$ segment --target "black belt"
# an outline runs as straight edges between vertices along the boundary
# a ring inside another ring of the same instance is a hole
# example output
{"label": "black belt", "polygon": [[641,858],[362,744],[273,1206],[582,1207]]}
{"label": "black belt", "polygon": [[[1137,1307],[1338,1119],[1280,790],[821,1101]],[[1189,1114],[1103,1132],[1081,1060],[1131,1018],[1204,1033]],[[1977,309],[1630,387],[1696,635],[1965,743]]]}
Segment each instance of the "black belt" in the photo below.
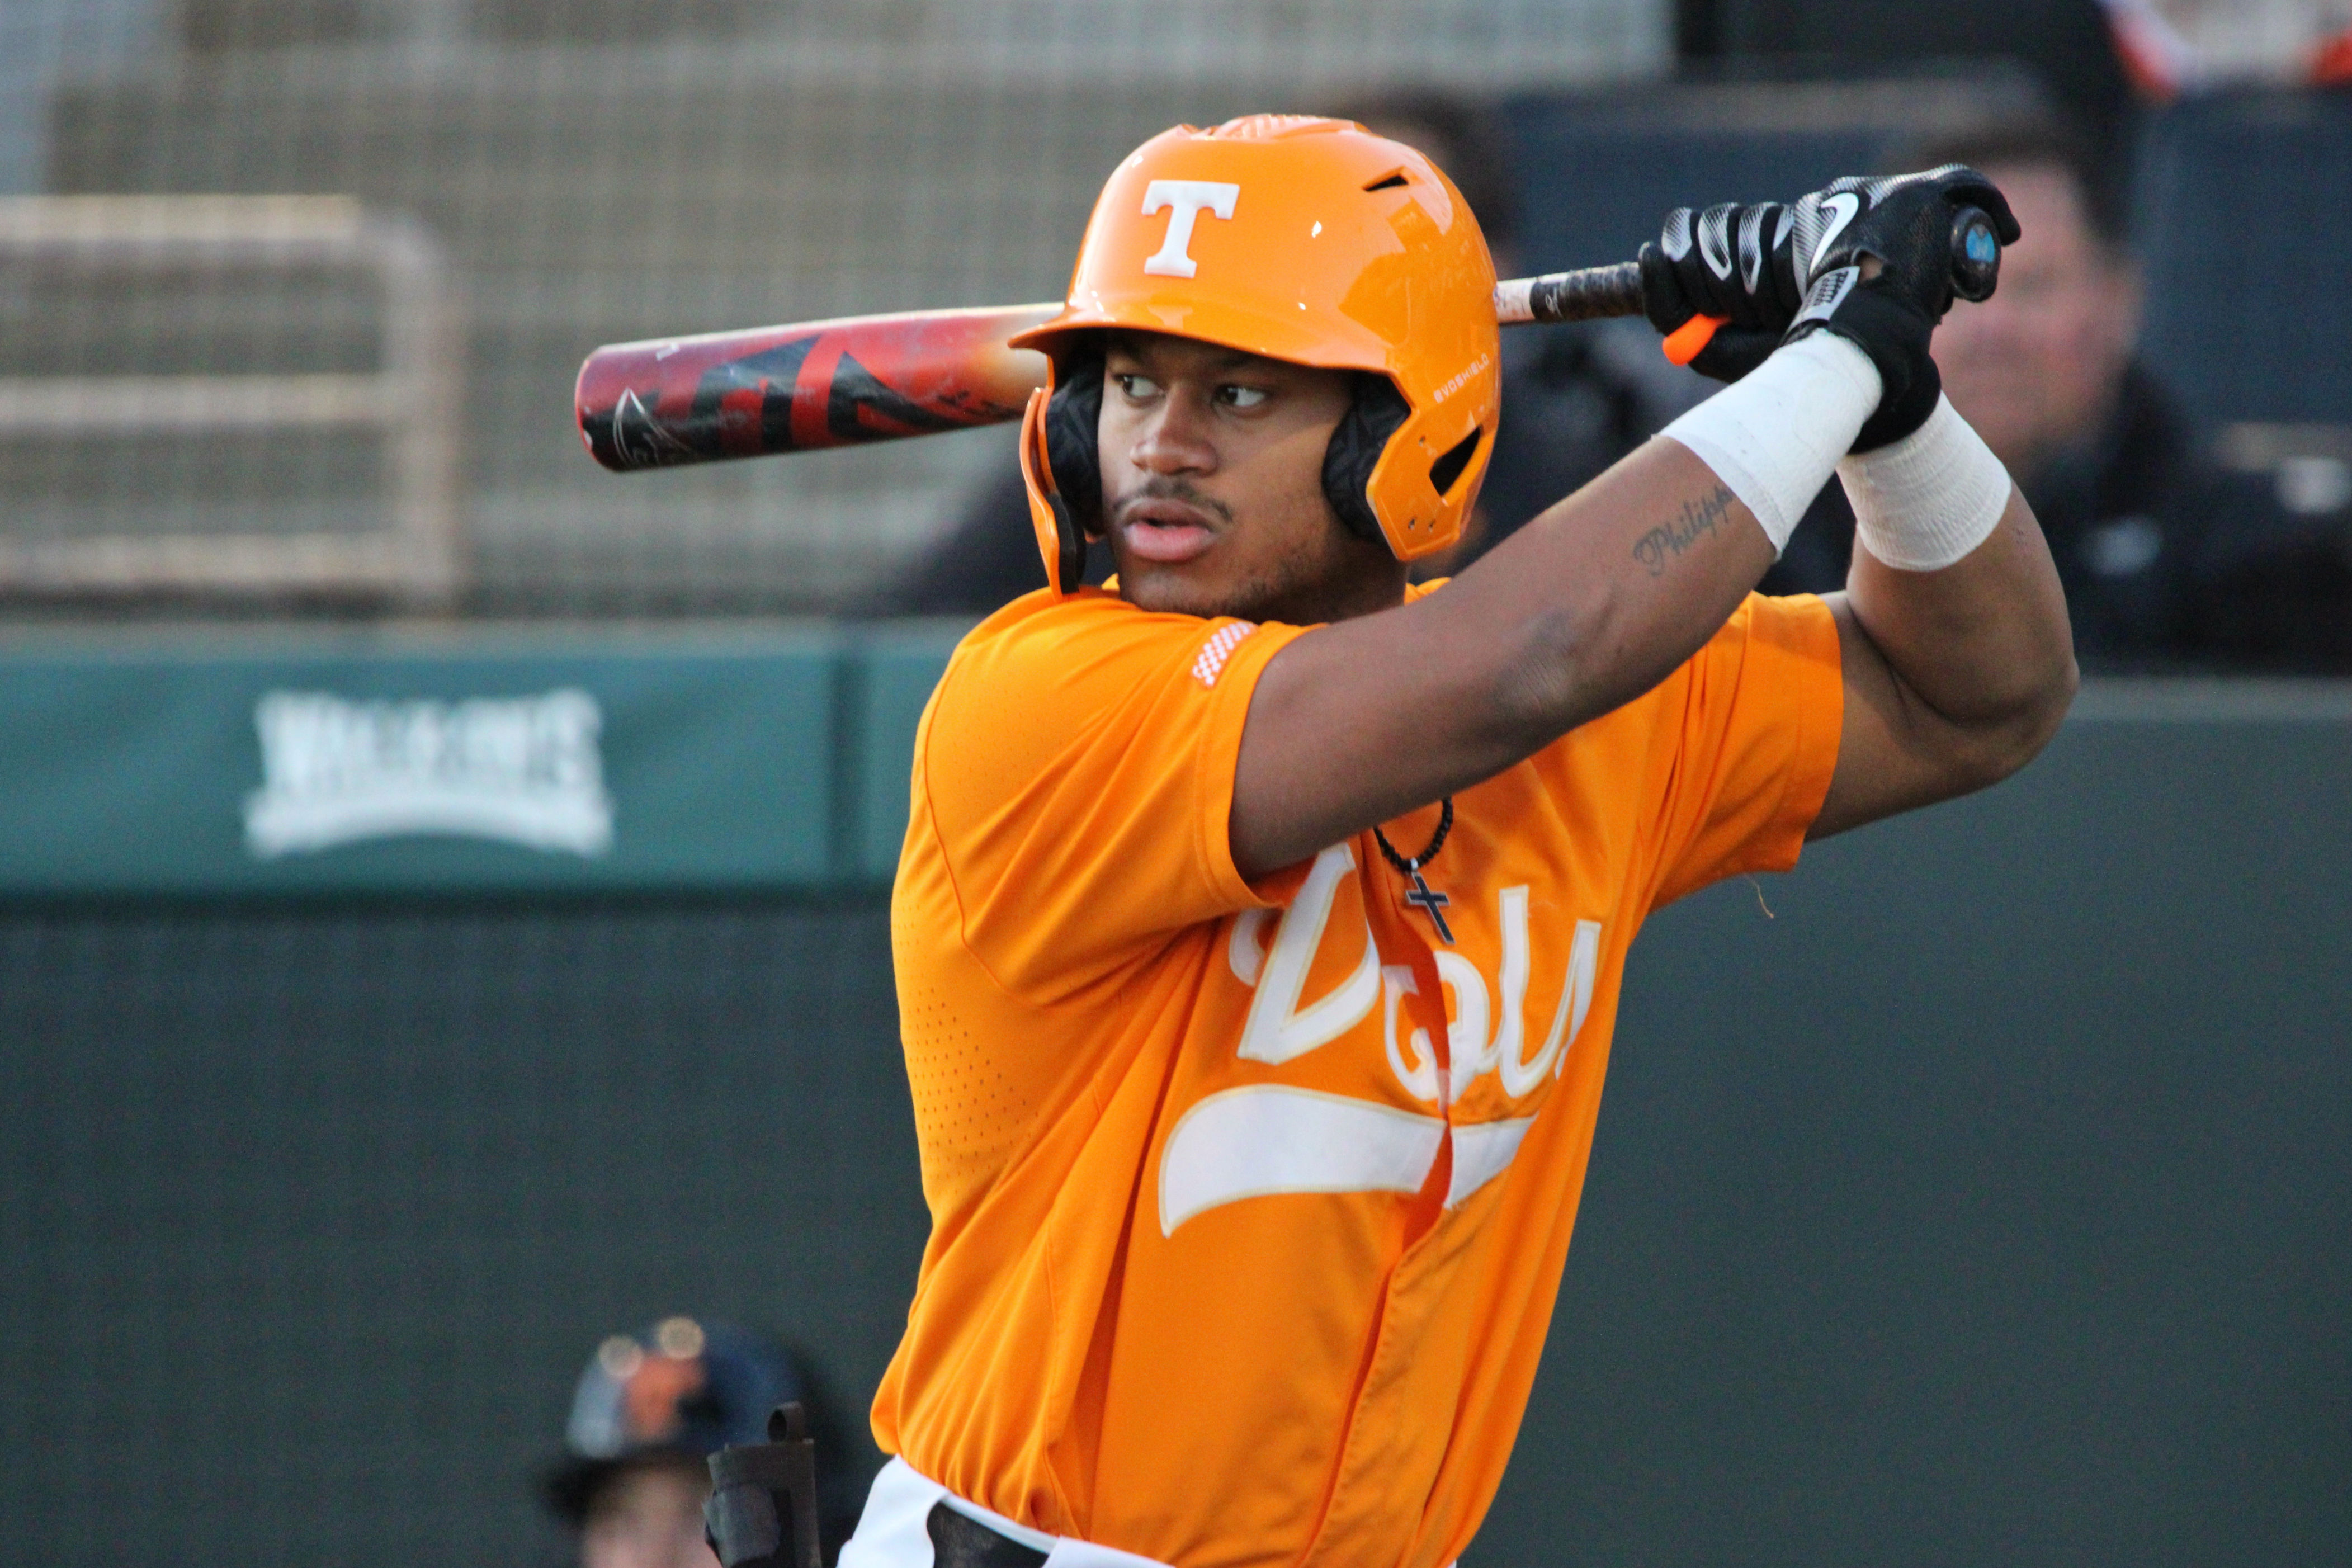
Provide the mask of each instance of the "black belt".
{"label": "black belt", "polygon": [[928,1515],[927,1529],[935,1552],[935,1568],[1042,1568],[1048,1554],[1004,1535],[987,1525],[941,1503],[936,1503]]}

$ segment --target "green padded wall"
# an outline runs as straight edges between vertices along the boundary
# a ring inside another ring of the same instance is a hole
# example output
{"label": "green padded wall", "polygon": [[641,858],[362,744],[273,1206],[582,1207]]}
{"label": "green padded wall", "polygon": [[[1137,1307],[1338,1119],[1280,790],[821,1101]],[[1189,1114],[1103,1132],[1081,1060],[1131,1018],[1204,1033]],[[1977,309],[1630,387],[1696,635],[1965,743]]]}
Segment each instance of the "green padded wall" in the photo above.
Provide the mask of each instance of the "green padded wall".
{"label": "green padded wall", "polygon": [[47,910],[0,918],[0,989],[8,1015],[0,1086],[0,1474],[1,1557],[60,1565],[500,1563],[554,1562],[563,1542],[534,1501],[533,1474],[558,1453],[572,1381],[602,1336],[681,1310],[772,1329],[805,1352],[856,1441],[841,1461],[856,1487],[873,1463],[863,1407],[895,1342],[926,1231],[895,1027],[883,910],[870,899],[843,905],[691,904],[479,908]]}
{"label": "green padded wall", "polygon": [[1659,915],[1636,943],[1584,1207],[1537,1395],[1477,1563],[1614,1564],[2317,1564],[2352,1561],[2352,731],[2342,699],[2143,700],[2095,690],[2040,763],[1995,792],[1815,846],[1792,876],[1723,885]]}
{"label": "green padded wall", "polygon": [[916,621],[856,627],[787,623],[737,631],[498,630],[22,638],[0,652],[0,897],[692,894],[825,890],[887,882],[906,825],[908,744],[963,622]]}
{"label": "green padded wall", "polygon": [[[1580,1235],[1517,1459],[1470,1568],[1574,1563],[2339,1564],[2352,1555],[2352,706],[2339,690],[2099,689],[2033,770],[1989,795],[1816,847],[1794,877],[1727,884],[1660,914],[1637,944]],[[0,1511],[11,1558],[62,1567],[553,1563],[564,1543],[534,1510],[529,1477],[558,1442],[571,1377],[602,1333],[677,1309],[771,1326],[804,1346],[856,1424],[896,1335],[924,1233],[877,888],[736,897],[17,901],[0,910]],[[897,830],[877,814],[857,819],[866,857]],[[855,1446],[838,1455],[853,1485],[874,1456]]]}

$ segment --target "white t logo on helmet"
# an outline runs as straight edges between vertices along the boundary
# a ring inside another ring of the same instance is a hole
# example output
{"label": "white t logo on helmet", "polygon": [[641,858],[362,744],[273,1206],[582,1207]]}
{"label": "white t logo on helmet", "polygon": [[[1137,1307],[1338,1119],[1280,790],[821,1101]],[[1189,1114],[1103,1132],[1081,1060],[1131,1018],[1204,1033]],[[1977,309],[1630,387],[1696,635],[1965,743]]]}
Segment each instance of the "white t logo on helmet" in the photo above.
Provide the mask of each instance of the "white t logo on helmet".
{"label": "white t logo on helmet", "polygon": [[1204,208],[1219,219],[1231,221],[1235,210],[1239,185],[1226,183],[1184,180],[1151,180],[1147,186],[1141,212],[1147,217],[1167,209],[1173,209],[1161,247],[1143,263],[1146,274],[1188,278],[1196,276],[1197,264],[1187,252],[1197,217]]}

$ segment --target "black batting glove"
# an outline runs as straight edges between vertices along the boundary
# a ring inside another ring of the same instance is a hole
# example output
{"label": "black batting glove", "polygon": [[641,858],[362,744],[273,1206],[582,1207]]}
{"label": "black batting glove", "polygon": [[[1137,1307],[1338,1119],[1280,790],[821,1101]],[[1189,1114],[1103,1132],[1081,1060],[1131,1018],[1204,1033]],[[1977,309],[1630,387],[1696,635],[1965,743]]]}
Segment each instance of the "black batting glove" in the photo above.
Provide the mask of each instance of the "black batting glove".
{"label": "black batting glove", "polygon": [[[1954,163],[1928,172],[1882,178],[1844,178],[1791,205],[1790,236],[1792,270],[1805,279],[1806,294],[1784,341],[1792,342],[1815,331],[1832,331],[1860,347],[1881,374],[1883,391],[1878,409],[1864,426],[1853,449],[1858,453],[1892,443],[1912,433],[1933,413],[1941,393],[1940,378],[1929,351],[1933,332],[1954,300],[1954,229],[1960,210],[1975,206],[1989,216],[2002,243],[2013,243],[2021,232],[2003,196],[1983,174]],[[1864,258],[1876,258],[1882,269],[1868,280],[1860,276]]]}
{"label": "black batting glove", "polygon": [[1646,316],[1662,335],[1669,335],[1698,314],[1725,319],[1706,346],[1690,363],[1693,369],[1718,380],[1734,383],[1762,362],[1779,344],[1801,305],[1804,289],[1792,264],[1790,210],[1778,203],[1721,204],[1697,213],[1681,206],[1667,214],[1658,242],[1643,244],[1639,253]]}

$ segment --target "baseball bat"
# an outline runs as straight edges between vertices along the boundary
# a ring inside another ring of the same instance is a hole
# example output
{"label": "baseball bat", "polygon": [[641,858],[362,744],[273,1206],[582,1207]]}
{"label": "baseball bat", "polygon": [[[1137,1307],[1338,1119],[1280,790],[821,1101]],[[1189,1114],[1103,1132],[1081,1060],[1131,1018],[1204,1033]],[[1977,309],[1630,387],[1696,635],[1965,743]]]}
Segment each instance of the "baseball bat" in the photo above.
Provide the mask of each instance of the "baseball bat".
{"label": "baseball bat", "polygon": [[[1018,419],[1033,390],[1047,384],[1047,363],[1041,353],[1008,347],[1008,338],[1060,312],[1058,302],[866,316],[607,345],[586,357],[575,385],[575,415],[584,445],[600,464],[614,471],[673,467],[878,441]],[[1640,313],[1642,298],[1638,266],[1627,263],[1505,281],[1496,290],[1497,319],[1502,324],[1567,321]]]}
{"label": "baseball bat", "polygon": [[575,384],[575,415],[583,442],[600,464],[615,471],[679,466],[892,439],[1007,421],[1020,417],[1032,390],[1046,383],[1047,363],[1041,353],[1009,347],[1010,336],[1049,319],[1063,308],[1058,302],[1006,307],[931,310],[849,318],[607,345],[587,356]]}
{"label": "baseball bat", "polygon": [[[1024,305],[875,315],[608,345],[589,354],[575,384],[575,415],[583,442],[599,463],[614,471],[679,466],[877,441],[1010,421],[1020,416],[1032,392],[1048,382],[1045,355],[1011,347],[1007,339],[1059,313],[1059,301]],[[1640,265],[1626,262],[1503,281],[1494,294],[1498,324],[1554,323],[1643,313]],[[1971,207],[1958,215],[1953,230],[1954,287],[1960,298],[1979,300],[1993,292],[2000,249],[1989,218]],[[1685,365],[1705,347],[1723,319],[1697,314],[1664,340],[1665,357]]]}

